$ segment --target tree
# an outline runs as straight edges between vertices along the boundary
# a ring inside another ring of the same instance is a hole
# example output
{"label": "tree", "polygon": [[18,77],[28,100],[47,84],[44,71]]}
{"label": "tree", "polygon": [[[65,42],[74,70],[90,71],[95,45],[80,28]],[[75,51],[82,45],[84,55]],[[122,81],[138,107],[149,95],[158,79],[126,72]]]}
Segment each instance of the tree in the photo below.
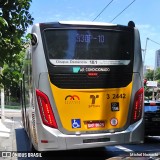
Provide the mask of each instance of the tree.
{"label": "tree", "polygon": [[153,81],[154,71],[155,70],[148,70],[145,75],[145,77],[146,79],[151,81],[152,79]]}
{"label": "tree", "polygon": [[154,74],[154,70],[148,70],[145,75],[146,84],[145,82],[144,87],[144,95],[146,100],[149,99],[151,99],[152,93],[151,89],[149,89],[151,88],[146,85],[147,83],[147,81],[153,81]]}
{"label": "tree", "polygon": [[30,5],[32,1],[33,0],[0,0],[0,56],[0,67],[3,67],[3,74],[0,75],[0,84],[3,84],[6,94],[7,94],[8,90],[14,94],[16,90],[18,87],[19,80],[21,76],[20,72],[21,70],[22,63],[24,56],[24,50],[28,41],[24,35],[25,35],[28,26],[33,24],[33,20],[34,20],[29,12]]}
{"label": "tree", "polygon": [[155,72],[155,78],[158,82],[159,84],[160,82],[160,68],[157,68]]}
{"label": "tree", "polygon": [[5,89],[6,101],[7,103],[7,100],[8,102],[7,97],[9,97],[11,94],[12,96],[13,97],[16,102],[17,100],[18,102],[19,98],[17,95],[19,92],[19,88],[20,90],[19,86],[20,78],[22,77],[21,68],[22,70],[23,61],[25,53],[25,50],[22,50],[19,54],[15,55],[13,55],[12,63],[9,65],[5,63],[3,67],[3,69],[2,82]]}
{"label": "tree", "polygon": [[24,43],[24,39],[23,37],[26,31],[28,26],[33,24],[33,19],[29,11],[31,0],[0,0],[0,49],[1,53],[0,60],[0,66],[3,66],[5,61],[7,64],[12,63],[13,55],[15,54],[19,54],[23,47]]}
{"label": "tree", "polygon": [[[160,68],[158,68],[154,71],[155,70],[148,70],[146,74],[145,75],[145,79],[147,79],[149,81],[158,81],[158,88],[160,85]],[[144,86],[145,92],[144,93],[145,97],[149,99],[149,96],[151,99],[152,95],[152,91],[153,92],[150,87],[149,87],[145,85]]]}

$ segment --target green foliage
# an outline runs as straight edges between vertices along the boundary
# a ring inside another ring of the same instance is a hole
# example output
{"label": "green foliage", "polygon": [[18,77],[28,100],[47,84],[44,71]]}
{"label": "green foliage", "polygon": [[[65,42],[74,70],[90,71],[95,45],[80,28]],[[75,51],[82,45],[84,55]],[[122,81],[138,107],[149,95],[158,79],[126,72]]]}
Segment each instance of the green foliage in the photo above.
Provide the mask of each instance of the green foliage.
{"label": "green foliage", "polygon": [[[152,80],[157,81],[158,81],[158,86],[160,86],[160,68],[157,68],[155,72],[153,71],[155,70],[148,70],[146,74],[145,75],[145,79],[147,79],[149,81],[154,81]],[[152,91],[151,87],[147,87],[145,84],[144,86],[145,92],[144,90],[145,99],[151,99],[152,97]]]}
{"label": "green foliage", "polygon": [[[13,110],[18,109],[20,110],[21,109],[20,105],[5,105],[4,108],[7,109],[15,109]],[[0,107],[1,109],[1,105]]]}
{"label": "green foliage", "polygon": [[27,46],[29,36],[24,37],[25,34],[28,27],[33,24],[33,19],[30,13],[29,12],[30,5],[32,1],[33,0],[0,0],[0,67],[4,67],[3,68],[2,74],[0,74],[0,87],[4,86],[5,92],[6,96],[7,95],[11,94],[16,96],[16,90],[18,90],[19,86],[19,81],[21,77],[21,73],[22,63],[24,56],[24,51]]}
{"label": "green foliage", "polygon": [[30,6],[31,0],[1,0],[0,3],[0,49],[1,53],[0,60],[0,66],[3,66],[4,62],[8,63],[12,63],[12,59],[14,54],[19,54],[19,53],[24,45],[25,42],[24,41],[22,38],[24,35],[26,31],[27,27],[33,23],[33,19],[28,10]]}
{"label": "green foliage", "polygon": [[145,77],[146,79],[151,81],[152,80],[153,80],[154,71],[152,70],[148,70],[145,75]]}
{"label": "green foliage", "polygon": [[157,68],[155,72],[155,79],[159,81],[160,81],[160,68]]}
{"label": "green foliage", "polygon": [[20,79],[22,76],[21,72],[22,64],[23,59],[24,59],[25,52],[24,50],[22,51],[18,54],[13,55],[12,63],[8,64],[5,63],[3,68],[2,75],[2,82],[5,89],[5,91],[6,97],[10,95],[10,93],[13,97],[17,97],[17,96],[19,89],[19,85]]}
{"label": "green foliage", "polygon": [[7,22],[4,18],[0,17],[0,25],[4,27],[6,27],[4,26],[8,27],[8,23]]}
{"label": "green foliage", "polygon": [[160,68],[157,68],[154,73],[154,70],[148,70],[145,75],[144,77],[148,80],[153,81],[151,80],[155,80],[160,81]]}
{"label": "green foliage", "polygon": [[152,98],[152,92],[149,87],[145,86],[144,89],[145,100],[148,100]]}

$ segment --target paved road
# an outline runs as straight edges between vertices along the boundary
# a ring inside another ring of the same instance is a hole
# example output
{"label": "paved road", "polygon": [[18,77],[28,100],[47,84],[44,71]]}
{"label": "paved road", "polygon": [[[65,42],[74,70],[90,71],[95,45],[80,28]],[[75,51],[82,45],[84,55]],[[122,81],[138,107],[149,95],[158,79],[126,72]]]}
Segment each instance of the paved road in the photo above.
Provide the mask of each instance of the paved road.
{"label": "paved road", "polygon": [[[0,151],[16,151],[20,152],[19,158],[14,158],[16,157],[9,158],[9,160],[19,160],[23,159],[25,160],[29,159],[38,160],[36,159],[45,160],[53,159],[58,160],[101,160],[112,159],[116,160],[120,159],[127,160],[149,160],[149,154],[155,153],[154,154],[155,156],[151,159],[150,157],[150,160],[154,159],[155,160],[160,160],[160,137],[147,137],[145,138],[145,142],[144,144],[134,145],[125,145],[109,146],[101,148],[90,149],[78,150],[66,151],[52,152],[48,152],[42,153],[42,158],[25,158],[26,154],[28,155],[28,152],[30,152],[29,147],[29,141],[27,136],[22,126],[20,114],[20,112],[15,115],[17,116],[13,116],[10,112],[10,116],[14,118],[7,119],[2,123],[6,125],[4,126],[8,128],[9,128],[11,132],[1,132],[2,125],[1,127],[0,125]],[[41,154],[37,152],[37,156],[41,156]],[[135,154],[137,155],[132,155],[133,152],[137,153]],[[155,155],[159,154],[159,156],[158,157]],[[14,152],[11,153],[14,154]],[[0,159],[1,160],[1,156]]]}

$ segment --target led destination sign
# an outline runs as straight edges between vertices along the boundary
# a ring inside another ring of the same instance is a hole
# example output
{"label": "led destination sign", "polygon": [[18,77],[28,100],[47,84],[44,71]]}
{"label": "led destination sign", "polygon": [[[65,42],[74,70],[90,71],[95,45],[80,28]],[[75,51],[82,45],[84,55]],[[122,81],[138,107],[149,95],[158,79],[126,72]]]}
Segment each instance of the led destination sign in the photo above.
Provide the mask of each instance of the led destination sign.
{"label": "led destination sign", "polygon": [[106,30],[98,29],[100,30],[90,29],[51,29],[49,30],[45,30],[45,41],[47,54],[50,62],[54,65],[127,65],[129,64],[131,60],[131,56],[133,52],[132,43],[131,33],[126,31],[120,31]]}
{"label": "led destination sign", "polygon": [[77,34],[76,37],[76,42],[83,43],[90,43],[92,41],[97,41],[97,43],[104,43],[105,41],[105,36],[103,35],[97,35],[95,36],[87,34]]}

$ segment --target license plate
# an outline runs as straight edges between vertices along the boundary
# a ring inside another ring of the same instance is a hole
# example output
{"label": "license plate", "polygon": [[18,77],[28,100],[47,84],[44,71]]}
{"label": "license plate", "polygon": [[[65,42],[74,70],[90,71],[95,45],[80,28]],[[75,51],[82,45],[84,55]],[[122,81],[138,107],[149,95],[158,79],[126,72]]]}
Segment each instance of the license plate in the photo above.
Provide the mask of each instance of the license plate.
{"label": "license plate", "polygon": [[152,121],[160,121],[160,118],[156,117],[152,118]]}
{"label": "license plate", "polygon": [[87,124],[87,128],[104,128],[105,126],[105,122],[103,121],[96,121],[92,122],[88,122]]}

